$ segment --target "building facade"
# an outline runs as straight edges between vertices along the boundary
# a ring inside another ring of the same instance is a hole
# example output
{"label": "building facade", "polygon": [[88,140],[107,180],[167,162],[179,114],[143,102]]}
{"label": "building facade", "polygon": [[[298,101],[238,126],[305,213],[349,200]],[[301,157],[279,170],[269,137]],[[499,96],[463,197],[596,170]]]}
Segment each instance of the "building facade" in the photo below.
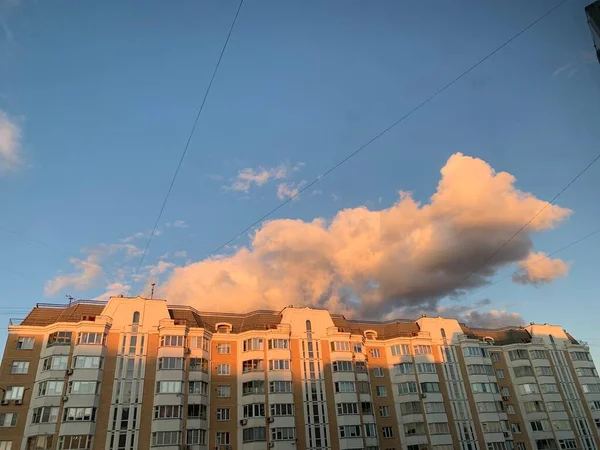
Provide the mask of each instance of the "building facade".
{"label": "building facade", "polygon": [[289,307],[280,312],[259,311],[246,314],[201,313],[192,308],[167,304],[164,300],[114,297],[106,303],[80,301],[65,305],[38,304],[21,323],[11,324],[0,371],[0,450],[69,449],[127,450],[144,449],[257,449],[506,450],[599,449],[600,380],[587,346],[575,340],[560,327],[547,324],[497,330],[472,329],[452,319],[423,317],[415,321],[366,322],[349,320],[322,310]]}

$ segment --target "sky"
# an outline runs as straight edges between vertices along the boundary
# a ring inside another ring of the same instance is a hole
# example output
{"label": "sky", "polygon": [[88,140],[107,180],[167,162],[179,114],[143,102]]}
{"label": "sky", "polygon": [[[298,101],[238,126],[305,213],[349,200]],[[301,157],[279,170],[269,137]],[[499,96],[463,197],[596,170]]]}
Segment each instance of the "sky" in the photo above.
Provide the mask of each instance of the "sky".
{"label": "sky", "polygon": [[[78,299],[105,299],[114,294],[150,296],[150,283],[156,283],[156,294],[174,304],[189,304],[200,310],[279,309],[290,304],[322,307],[353,317],[381,319],[414,318],[422,314],[458,317],[474,326],[495,327],[533,322],[560,324],[600,356],[600,337],[597,333],[597,257],[600,233],[551,257],[545,256],[600,228],[600,162],[593,165],[550,206],[546,204],[598,155],[600,138],[600,70],[583,10],[587,1],[570,0],[334,171],[327,171],[554,6],[547,1],[449,2],[245,1],[174,186],[146,255],[144,251],[239,3],[231,1],[130,2],[0,1],[0,8],[0,338],[4,340],[9,317],[21,317],[38,302],[63,303],[68,295]],[[314,184],[248,232],[244,229],[315,180]],[[489,257],[530,219],[531,223],[493,257]]]}

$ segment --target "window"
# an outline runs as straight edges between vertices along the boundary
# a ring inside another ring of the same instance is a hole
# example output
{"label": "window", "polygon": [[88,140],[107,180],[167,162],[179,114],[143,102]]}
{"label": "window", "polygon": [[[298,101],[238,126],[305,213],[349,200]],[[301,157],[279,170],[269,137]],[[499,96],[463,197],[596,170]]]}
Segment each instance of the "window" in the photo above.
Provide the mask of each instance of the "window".
{"label": "window", "polygon": [[275,427],[271,429],[271,441],[294,440],[295,438],[295,428],[291,427]]}
{"label": "window", "polygon": [[421,435],[426,434],[425,428],[425,424],[422,422],[418,422],[416,423],[408,423],[404,424],[404,431],[406,436],[408,436]]}
{"label": "window", "polygon": [[355,415],[359,413],[358,410],[358,404],[356,403],[338,403],[336,404],[337,414],[340,415]]}
{"label": "window", "polygon": [[290,370],[290,360],[269,360],[269,370],[271,371]]}
{"label": "window", "polygon": [[355,392],[355,383],[350,381],[342,381],[338,382],[335,382],[335,392],[337,393],[350,392]]}
{"label": "window", "polygon": [[[182,381],[158,381],[156,384],[156,394],[169,393],[182,393]],[[190,382],[190,389],[191,387],[194,382]]]}
{"label": "window", "polygon": [[251,339],[244,340],[243,343],[243,352],[252,351],[260,351],[264,349],[264,342],[263,338],[249,338]]}
{"label": "window", "polygon": [[208,383],[201,381],[190,381],[188,384],[188,393],[190,394],[194,394],[207,395],[208,387]]}
{"label": "window", "polygon": [[407,382],[403,383],[399,383],[398,386],[398,392],[400,395],[418,393],[417,385],[416,382]]}
{"label": "window", "polygon": [[242,395],[248,395],[265,394],[265,380],[253,380],[251,381],[243,383]]}
{"label": "window", "polygon": [[410,346],[406,344],[401,344],[397,345],[393,345],[391,348],[391,352],[392,356],[410,355]]}
{"label": "window", "polygon": [[394,364],[394,370],[396,375],[413,374],[414,372],[414,364],[409,362],[405,362],[405,363]]}
{"label": "window", "polygon": [[561,449],[565,450],[570,449],[575,449],[577,448],[577,444],[575,440],[573,439],[562,439],[564,440],[559,440],[559,444]]}
{"label": "window", "polygon": [[249,442],[266,441],[266,427],[252,427],[250,428],[243,428],[243,442],[245,443]]}
{"label": "window", "polygon": [[516,377],[517,378],[529,376],[534,376],[534,374],[533,370],[531,366],[522,366],[518,367],[514,367],[515,378]]}
{"label": "window", "polygon": [[585,352],[571,352],[571,356],[572,360],[577,361],[592,361],[590,354],[591,353]]}
{"label": "window", "polygon": [[102,358],[99,356],[75,356],[74,359],[73,367],[79,369],[100,369],[102,366]]}
{"label": "window", "polygon": [[532,431],[549,431],[551,430],[550,425],[548,420],[536,420],[534,421],[530,421],[530,425],[532,429]]}
{"label": "window", "polygon": [[379,348],[374,348],[369,350],[369,353],[372,358],[379,358],[381,357],[381,353]]}
{"label": "window", "polygon": [[97,394],[99,383],[95,381],[70,381],[69,384],[69,394]]}
{"label": "window", "polygon": [[154,419],[165,419],[182,418],[182,406],[178,405],[163,405],[159,406],[154,406]]}
{"label": "window", "polygon": [[440,392],[439,382],[424,382],[422,383],[421,384],[421,391],[424,393],[431,393]]}
{"label": "window", "polygon": [[504,379],[505,377],[504,371],[501,369],[497,369],[496,372],[496,377],[499,379]]}
{"label": "window", "polygon": [[562,401],[554,401],[550,402],[546,402],[547,410],[550,411],[564,411],[565,409],[564,405]]}
{"label": "window", "polygon": [[44,359],[42,363],[42,371],[53,370],[66,370],[68,365],[68,356],[64,355],[56,355]]}
{"label": "window", "polygon": [[0,413],[0,428],[5,427],[15,427],[17,422],[18,417],[18,413]]}
{"label": "window", "polygon": [[518,434],[521,433],[520,423],[511,423],[510,426],[512,433]]}
{"label": "window", "polygon": [[365,437],[377,437],[377,428],[375,423],[366,423],[364,424],[365,432]]}
{"label": "window", "polygon": [[208,373],[208,360],[203,358],[190,358],[189,363],[189,370],[192,372],[201,372]]}
{"label": "window", "polygon": [[[71,408],[65,408],[63,416],[63,421],[67,422],[70,421],[84,421],[91,422],[95,421],[96,415],[96,408],[90,407],[75,407]],[[58,408],[57,408],[56,414],[58,414]]]}
{"label": "window", "polygon": [[491,360],[495,362],[499,362],[500,360],[500,353],[496,352],[491,352],[490,354]]}
{"label": "window", "polygon": [[357,381],[356,384],[356,391],[362,394],[370,394],[370,385],[368,381]]}
{"label": "window", "polygon": [[27,438],[27,442],[26,447],[27,450],[48,450],[52,448],[53,442],[53,435],[39,435],[35,436],[31,436]]}
{"label": "window", "polygon": [[444,404],[443,402],[427,402],[425,403],[424,404],[426,413],[430,414],[435,413],[445,413],[445,409]]}
{"label": "window", "polygon": [[305,327],[307,332],[311,332],[312,330],[311,322],[310,320],[306,320],[305,325]]}
{"label": "window", "polygon": [[253,359],[251,360],[247,360],[243,361],[242,368],[243,373],[245,373],[257,371],[263,371],[264,369],[264,360],[260,359]]}
{"label": "window", "polygon": [[446,422],[431,422],[433,423],[429,423],[429,430],[430,434],[446,434],[450,433],[449,424]]}
{"label": "window", "polygon": [[[209,351],[209,347],[210,343],[208,339],[207,339],[202,336],[190,336],[189,339],[189,347],[192,348],[200,348],[205,351]],[[230,345],[228,344],[218,344],[217,347],[218,349],[218,345]]]}
{"label": "window", "polygon": [[77,342],[78,346],[79,344],[100,345],[104,344],[105,335],[102,333],[82,332],[78,334]]}
{"label": "window", "polygon": [[285,403],[270,403],[270,416],[294,416],[294,404],[290,403],[289,404]]}
{"label": "window", "polygon": [[231,369],[231,368],[230,364],[220,364],[218,365],[217,366],[217,374],[219,375],[226,376],[230,375]]}
{"label": "window", "polygon": [[33,349],[34,345],[35,339],[34,337],[18,337],[17,342],[16,348],[19,349]]}
{"label": "window", "polygon": [[536,445],[538,450],[555,450],[557,449],[556,440],[554,439],[539,439],[541,440],[536,440]]}
{"label": "window", "polygon": [[493,422],[482,422],[482,428],[485,434],[486,433],[496,433],[506,431],[508,428],[508,424],[503,421],[497,421]]}
{"label": "window", "polygon": [[231,386],[229,385],[218,385],[217,388],[217,397],[220,398],[230,398],[231,396]]}
{"label": "window", "polygon": [[365,361],[356,361],[354,365],[355,365],[355,371],[358,373],[367,373],[367,370]]}
{"label": "window", "polygon": [[590,409],[593,410],[600,410],[600,401],[594,401],[590,402]]}
{"label": "window", "polygon": [[187,429],[186,432],[186,444],[189,445],[202,445],[200,446],[206,445],[206,437],[207,431],[203,429]]}
{"label": "window", "polygon": [[217,432],[216,435],[216,444],[217,446],[222,445],[229,445],[230,443],[230,433],[228,432]]}
{"label": "window", "polygon": [[527,350],[523,349],[515,349],[517,350],[512,350],[508,352],[509,359],[512,361],[517,360],[528,359],[528,354]]}
{"label": "window", "polygon": [[249,404],[243,405],[243,418],[261,417],[265,417],[265,403],[256,403],[254,404]]}
{"label": "window", "polygon": [[530,358],[533,359],[547,359],[546,354],[547,353],[543,350],[531,350],[530,353]]}
{"label": "window", "polygon": [[47,345],[45,346],[49,347],[63,345],[70,345],[72,338],[72,332],[68,331],[59,331],[57,332],[51,333],[48,337]]}
{"label": "window", "polygon": [[140,317],[140,313],[136,311],[136,312],[133,313],[132,322],[132,324],[139,324]]}
{"label": "window", "polygon": [[362,354],[363,352],[362,344],[360,343],[353,343],[353,352],[355,353]]}
{"label": "window", "polygon": [[56,423],[58,417],[59,411],[59,407],[55,406],[43,406],[45,407],[34,408],[32,414],[32,424],[51,423]]}
{"label": "window", "polygon": [[57,381],[49,380],[51,381],[46,381],[39,383],[38,388],[38,396],[61,396],[63,393],[64,381]]}
{"label": "window", "polygon": [[490,402],[478,402],[477,405],[478,412],[500,412],[504,411],[503,403],[500,401],[494,401]]}
{"label": "window", "polygon": [[358,425],[347,425],[343,426],[339,426],[339,432],[340,438],[344,438],[361,437],[361,427]]}
{"label": "window", "polygon": [[472,391],[475,393],[499,393],[499,389],[497,383],[472,383]]}
{"label": "window", "polygon": [[545,411],[544,404],[540,401],[532,401],[528,402],[524,402],[524,407],[527,413],[535,412],[541,412]]}
{"label": "window", "polygon": [[[165,335],[160,337],[160,346],[163,347],[163,346],[168,347],[183,347],[184,345],[184,336],[170,335]],[[153,440],[154,438],[154,433],[153,435]]]}
{"label": "window", "polygon": [[582,386],[581,386],[584,393],[600,393],[600,384],[582,384]]}
{"label": "window", "polygon": [[11,374],[27,374],[29,366],[29,361],[13,361],[11,368]]}
{"label": "window", "polygon": [[218,408],[216,412],[216,420],[219,421],[229,421],[230,419],[230,408]]}
{"label": "window", "polygon": [[467,370],[470,375],[485,375],[490,376],[494,374],[493,368],[491,365],[477,364],[471,364],[467,365]]}
{"label": "window", "polygon": [[289,340],[287,339],[269,339],[268,344],[268,349],[289,349]]}
{"label": "window", "polygon": [[368,414],[372,414],[373,412],[372,404],[369,402],[361,402],[361,410],[363,414],[364,415]]}
{"label": "window", "polygon": [[352,361],[334,361],[332,365],[334,373],[335,372],[352,372],[353,370],[353,365]]}
{"label": "window", "polygon": [[330,343],[331,347],[331,351],[350,351],[350,346],[349,342],[345,341],[333,341]]}
{"label": "window", "polygon": [[518,441],[519,442],[515,442],[516,446],[516,450],[526,450],[526,447],[524,442]]}
{"label": "window", "polygon": [[506,447],[506,443],[504,442],[488,442],[487,445],[487,450],[507,450]]}
{"label": "window", "polygon": [[415,345],[414,348],[414,354],[417,355],[421,355],[432,354],[432,349],[430,345]]}
{"label": "window", "polygon": [[522,395],[523,394],[528,394],[539,393],[539,388],[537,384],[531,383],[525,383],[527,384],[523,384],[519,385],[519,389]]}
{"label": "window", "polygon": [[542,392],[545,393],[559,393],[557,385],[553,383],[547,383],[545,384],[541,384],[540,387]]}
{"label": "window", "polygon": [[554,420],[556,421],[552,421],[552,427],[556,430],[560,431],[571,430],[571,428],[569,420]]}
{"label": "window", "polygon": [[376,386],[376,395],[379,397],[387,397],[387,388],[384,386]]}
{"label": "window", "polygon": [[230,354],[231,352],[231,345],[228,343],[221,343],[217,344],[217,353],[220,354]]}
{"label": "window", "polygon": [[383,377],[384,375],[384,373],[383,368],[379,367],[377,367],[373,369],[373,376],[376,377]]}
{"label": "window", "polygon": [[59,437],[59,441],[58,448],[65,450],[74,450],[91,449],[92,436],[88,435],[64,435]]}
{"label": "window", "polygon": [[195,404],[188,404],[188,408],[187,413],[188,418],[197,418],[206,419],[207,417],[207,406],[203,404],[199,404],[197,403]]}
{"label": "window", "polygon": [[513,415],[517,413],[516,412],[513,405],[511,404],[507,404],[506,406],[506,410],[507,414]]}
{"label": "window", "polygon": [[417,372],[420,373],[436,373],[436,367],[434,363],[420,363],[416,365],[417,367]]}
{"label": "window", "polygon": [[391,415],[391,411],[390,406],[379,406],[379,413],[380,417],[390,417]]}
{"label": "window", "polygon": [[152,432],[152,439],[151,446],[158,446],[179,445],[181,442],[181,431],[160,431],[158,432]]}
{"label": "window", "polygon": [[578,376],[583,377],[598,377],[598,374],[595,368],[588,368],[582,367],[584,368],[577,368],[576,371]]}
{"label": "window", "polygon": [[547,366],[539,366],[535,368],[535,371],[538,376],[552,376],[553,374],[551,367]]}
{"label": "window", "polygon": [[388,426],[385,426],[383,427],[382,428],[382,437],[388,439],[394,438],[393,427]]}
{"label": "window", "polygon": [[183,358],[169,357],[159,358],[158,363],[158,370],[181,370],[183,367]]}
{"label": "window", "polygon": [[272,393],[289,393],[293,392],[292,382],[290,381],[273,381],[269,382],[269,392]]}
{"label": "window", "polygon": [[479,347],[465,347],[461,350],[463,350],[463,355],[467,357],[473,356],[474,357],[489,357],[489,353],[487,349]]}

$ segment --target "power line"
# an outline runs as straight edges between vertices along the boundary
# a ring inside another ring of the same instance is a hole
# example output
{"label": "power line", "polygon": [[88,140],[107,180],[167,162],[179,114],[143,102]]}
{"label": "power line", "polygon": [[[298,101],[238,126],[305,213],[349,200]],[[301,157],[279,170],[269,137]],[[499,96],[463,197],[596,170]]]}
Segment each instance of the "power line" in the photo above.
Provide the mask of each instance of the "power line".
{"label": "power line", "polygon": [[249,231],[307,190],[344,164],[380,138],[385,135],[406,119],[436,98],[439,95],[486,61],[538,23],[564,4],[568,0],[563,0],[532,22],[520,31],[459,75],[451,81],[428,97],[412,109],[376,135],[353,152],[345,157],[325,172],[300,189],[295,193],[238,233],[237,235],[215,249],[204,257],[201,261],[206,260],[230,244],[244,234]]}
{"label": "power line", "polygon": [[235,25],[244,1],[240,0],[240,2],[232,22],[226,39],[222,47],[220,54],[208,85],[194,121],[193,125],[188,137],[178,164],[157,217],[153,228],[142,254],[135,274],[137,276],[141,268],[149,247],[154,236],[165,208],[178,175],[187,152],[196,128],[217,73],[224,54],[232,34]]}
{"label": "power line", "polygon": [[474,274],[486,264],[503,249],[534,220],[551,205],[574,183],[595,163],[600,159],[600,154],[599,154],[587,165],[562,189],[549,201],[530,219],[522,226],[506,241],[473,270],[468,274],[457,284],[452,288],[446,291],[437,301],[441,301],[457,289]]}
{"label": "power line", "polygon": [[522,267],[508,275],[493,282],[480,289],[474,291],[468,294],[472,296],[480,292],[489,288],[494,285],[514,276],[543,260],[548,259],[557,254],[572,247],[593,236],[600,233],[600,227],[592,232],[558,249],[553,252],[538,259],[523,267]]}

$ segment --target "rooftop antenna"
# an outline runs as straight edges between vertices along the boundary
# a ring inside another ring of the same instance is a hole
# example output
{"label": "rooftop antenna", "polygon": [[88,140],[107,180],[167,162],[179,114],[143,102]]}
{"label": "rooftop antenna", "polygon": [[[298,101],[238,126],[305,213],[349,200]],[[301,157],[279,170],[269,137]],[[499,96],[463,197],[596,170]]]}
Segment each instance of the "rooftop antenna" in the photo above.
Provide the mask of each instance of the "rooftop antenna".
{"label": "rooftop antenna", "polygon": [[154,292],[155,286],[156,283],[152,283],[151,286],[151,297],[149,298],[153,299]]}
{"label": "rooftop antenna", "polygon": [[70,296],[72,295],[67,294],[66,297],[69,301],[69,305],[75,300],[74,297]]}

